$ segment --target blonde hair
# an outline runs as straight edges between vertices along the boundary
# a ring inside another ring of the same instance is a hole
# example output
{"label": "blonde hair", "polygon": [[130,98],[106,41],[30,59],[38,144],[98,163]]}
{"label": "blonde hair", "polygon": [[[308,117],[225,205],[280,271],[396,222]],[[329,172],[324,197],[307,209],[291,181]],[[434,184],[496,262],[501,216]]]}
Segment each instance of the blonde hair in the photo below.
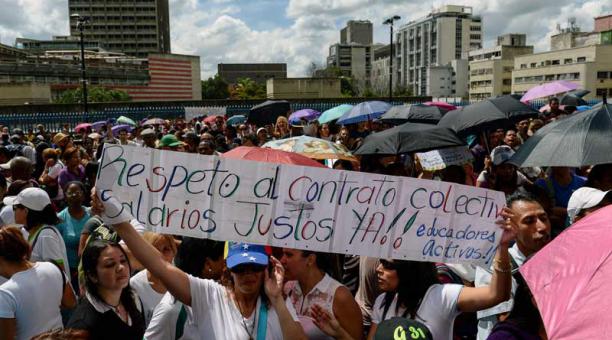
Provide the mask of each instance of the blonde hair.
{"label": "blonde hair", "polygon": [[44,150],[42,154],[43,159],[47,159],[52,158],[56,160],[60,157],[61,152],[62,151],[58,149],[48,148]]}
{"label": "blonde hair", "polygon": [[154,232],[147,231],[143,233],[143,237],[148,243],[152,245],[157,249],[161,248],[162,245],[167,244],[171,247],[172,251],[176,254],[177,250],[177,245],[175,240],[172,235],[156,233]]}

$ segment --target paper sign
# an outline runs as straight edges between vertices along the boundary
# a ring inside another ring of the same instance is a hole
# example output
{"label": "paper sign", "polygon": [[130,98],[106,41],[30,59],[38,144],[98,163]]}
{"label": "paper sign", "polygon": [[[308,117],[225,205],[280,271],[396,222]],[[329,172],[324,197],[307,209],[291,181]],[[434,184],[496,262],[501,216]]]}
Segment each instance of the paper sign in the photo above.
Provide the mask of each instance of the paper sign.
{"label": "paper sign", "polygon": [[462,146],[448,148],[435,150],[423,153],[416,153],[416,154],[423,169],[427,171],[434,171],[443,169],[451,165],[463,165],[473,160],[473,156],[467,147]]}
{"label": "paper sign", "polygon": [[423,261],[487,264],[493,257],[502,231],[494,224],[505,203],[504,193],[444,182],[329,169],[238,160],[138,147],[106,144],[100,161],[97,188],[101,198],[116,197],[135,218],[156,232],[219,240],[229,240],[317,251]]}

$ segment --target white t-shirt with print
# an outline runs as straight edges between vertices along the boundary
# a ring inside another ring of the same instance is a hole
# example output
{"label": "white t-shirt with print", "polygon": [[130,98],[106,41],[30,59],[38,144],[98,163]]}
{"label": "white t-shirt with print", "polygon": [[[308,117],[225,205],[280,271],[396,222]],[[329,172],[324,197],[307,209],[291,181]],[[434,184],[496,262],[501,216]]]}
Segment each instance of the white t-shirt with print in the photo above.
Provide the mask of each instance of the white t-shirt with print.
{"label": "white t-shirt with print", "polygon": [[[464,285],[452,284],[434,284],[427,291],[416,313],[416,320],[421,322],[427,326],[435,340],[452,340],[452,335],[454,320],[460,313],[457,306],[458,297]],[[400,316],[404,313],[405,309],[400,307],[396,314],[397,294],[396,294],[383,321],[384,306],[384,293],[377,297],[373,308],[372,317],[372,323],[380,324],[381,322],[396,316]]]}
{"label": "white t-shirt with print", "polygon": [[148,325],[152,317],[154,310],[161,300],[164,294],[159,293],[154,290],[150,284],[148,280],[147,274],[147,270],[143,270],[134,275],[130,280],[130,286],[134,289],[141,300],[143,305],[143,311],[145,319],[145,324]]}
{"label": "white t-shirt with print", "polygon": [[[221,339],[244,340],[249,339],[249,333],[252,329],[252,337],[256,339],[258,319],[260,315],[259,310],[261,302],[261,298],[259,298],[252,315],[247,319],[243,318],[235,303],[230,297],[225,287],[212,280],[197,278],[189,275],[193,317],[200,326],[201,333],[199,335],[201,339]],[[283,336],[278,316],[273,307],[268,310],[267,323],[266,340],[282,340]],[[294,321],[299,321],[293,306],[289,301],[285,301],[288,309]]]}
{"label": "white t-shirt with print", "polygon": [[29,339],[36,335],[49,331],[63,328],[60,307],[63,294],[63,281],[60,270],[53,264],[45,262],[37,262],[32,268],[15,274],[6,282],[0,286],[0,318],[15,318],[17,326],[17,339]]}

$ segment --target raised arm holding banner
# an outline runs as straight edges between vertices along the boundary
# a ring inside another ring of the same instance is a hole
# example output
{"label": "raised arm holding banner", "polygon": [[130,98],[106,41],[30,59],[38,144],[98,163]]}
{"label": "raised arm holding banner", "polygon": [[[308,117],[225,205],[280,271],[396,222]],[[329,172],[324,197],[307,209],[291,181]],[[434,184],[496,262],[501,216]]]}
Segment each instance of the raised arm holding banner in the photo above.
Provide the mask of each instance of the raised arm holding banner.
{"label": "raised arm holding banner", "polygon": [[123,209],[156,232],[220,240],[229,240],[317,251],[356,254],[377,257],[423,261],[489,264],[503,231],[494,224],[505,204],[504,193],[444,182],[327,169],[227,159],[216,157],[117,145],[106,145],[100,160],[97,188],[102,200],[115,196],[123,205]]}

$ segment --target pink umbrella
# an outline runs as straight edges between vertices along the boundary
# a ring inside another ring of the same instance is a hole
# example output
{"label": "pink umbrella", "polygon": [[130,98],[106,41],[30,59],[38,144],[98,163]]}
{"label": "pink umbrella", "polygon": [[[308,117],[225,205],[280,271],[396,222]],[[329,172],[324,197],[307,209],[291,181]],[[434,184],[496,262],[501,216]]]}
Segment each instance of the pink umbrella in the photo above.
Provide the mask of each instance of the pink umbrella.
{"label": "pink umbrella", "polygon": [[223,117],[224,119],[226,118],[222,115],[213,115],[206,117],[204,120],[205,123],[213,124],[217,117]]}
{"label": "pink umbrella", "polygon": [[74,129],[76,133],[80,133],[83,131],[87,131],[85,130],[90,129],[92,128],[92,124],[88,123],[81,123],[76,126],[75,129]]}
{"label": "pink umbrella", "polygon": [[541,314],[549,339],[561,340],[578,339],[612,339],[612,292],[609,287],[612,280],[612,212],[612,206],[607,206],[585,217],[567,229],[522,266],[520,270],[527,282],[534,296]]}
{"label": "pink umbrella", "polygon": [[448,111],[454,110],[458,108],[457,107],[453,105],[444,102],[436,101],[429,101],[422,104],[429,106],[436,106],[440,108],[445,109]]}
{"label": "pink umbrella", "polygon": [[534,99],[552,96],[562,93],[577,89],[578,85],[574,83],[567,81],[563,80],[559,80],[540,85],[532,88],[526,93],[525,93],[521,99],[521,102],[527,102]]}

